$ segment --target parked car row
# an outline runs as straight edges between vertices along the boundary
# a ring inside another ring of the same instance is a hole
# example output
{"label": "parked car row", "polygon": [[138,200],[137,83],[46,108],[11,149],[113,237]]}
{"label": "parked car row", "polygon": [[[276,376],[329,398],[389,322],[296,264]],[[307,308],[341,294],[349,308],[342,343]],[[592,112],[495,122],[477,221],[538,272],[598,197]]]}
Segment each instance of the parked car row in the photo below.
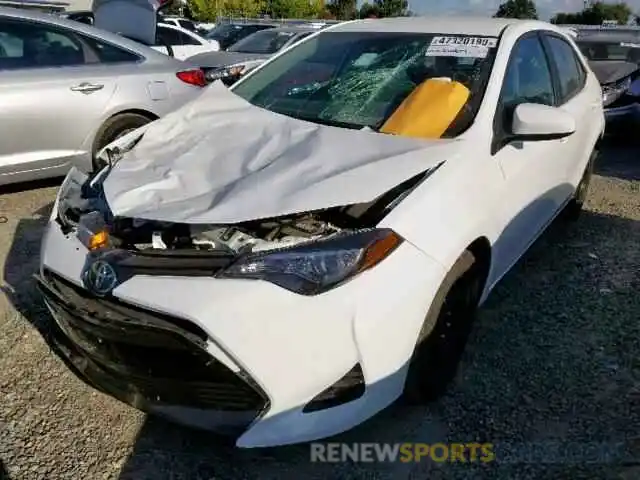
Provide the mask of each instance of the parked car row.
{"label": "parked car row", "polygon": [[[151,41],[140,38],[132,37],[134,39],[161,52],[182,60],[199,53],[220,50],[220,45],[214,38],[206,38],[201,35],[193,28],[184,28],[184,21],[164,16],[159,16],[155,28],[155,40]],[[64,13],[63,17],[112,31],[111,24],[101,25],[99,19],[96,25],[95,13],[91,11]],[[137,26],[134,22],[130,27],[132,30],[129,35],[125,35],[121,29],[115,32],[127,36],[137,33]],[[111,6],[105,2],[106,6]]]}
{"label": "parked car row", "polygon": [[261,30],[251,34],[235,43],[224,51],[214,52],[205,52],[192,56],[188,60],[202,68],[208,81],[210,82],[221,79],[229,86],[242,76],[261,64],[273,55],[310,35],[319,29],[315,28],[292,26],[294,27],[279,27]]}
{"label": "parked car row", "polygon": [[614,132],[629,133],[629,126],[634,134],[640,124],[640,30],[609,30],[577,29],[577,42],[582,52],[589,61],[590,66],[598,78],[602,87],[602,98],[605,109],[605,114],[610,127],[608,130]]}
{"label": "parked car row", "polygon": [[[582,209],[605,124],[601,85],[568,31],[543,22],[493,18],[413,17],[347,22],[322,30],[282,27],[255,32],[209,65],[216,69],[242,65],[248,72],[229,88],[217,80],[206,87],[203,69],[171,58],[133,41],[73,21],[31,13],[0,10],[0,42],[8,53],[0,57],[1,102],[2,168],[22,168],[24,176],[45,168],[72,169],[63,182],[43,238],[38,285],[53,317],[52,338],[67,366],[89,385],[137,407],[191,426],[233,433],[240,447],[264,447],[312,440],[336,434],[359,424],[401,398],[419,404],[441,396],[456,373],[477,310],[497,284],[555,218],[576,219]],[[137,36],[154,34],[155,19],[142,23]]]}

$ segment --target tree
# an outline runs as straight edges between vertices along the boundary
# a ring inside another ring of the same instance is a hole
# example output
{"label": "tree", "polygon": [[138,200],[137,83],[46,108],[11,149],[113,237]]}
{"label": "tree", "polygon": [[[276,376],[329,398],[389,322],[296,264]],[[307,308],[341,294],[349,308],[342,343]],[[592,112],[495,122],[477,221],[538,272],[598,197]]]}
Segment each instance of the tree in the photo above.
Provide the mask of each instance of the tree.
{"label": "tree", "polygon": [[394,17],[405,16],[408,10],[408,0],[374,0],[374,4],[378,9],[381,17]]}
{"label": "tree", "polygon": [[574,13],[559,13],[551,19],[551,22],[557,24],[573,24],[596,25],[601,25],[605,21],[615,21],[619,24],[627,24],[632,16],[632,10],[627,4],[623,2],[612,4],[599,1],[593,4],[580,12]]}
{"label": "tree", "polygon": [[273,18],[318,18],[321,14],[324,7],[322,0],[315,0],[311,1],[307,0],[270,0],[266,6],[266,12]]}
{"label": "tree", "polygon": [[264,0],[189,0],[189,8],[195,20],[199,21],[210,22],[215,21],[218,16],[231,16],[252,17],[256,16],[264,10],[265,4]]}
{"label": "tree", "polygon": [[360,8],[358,16],[361,18],[375,18],[409,16],[408,4],[408,0],[373,0],[373,4],[365,1]]}
{"label": "tree", "polygon": [[381,18],[381,14],[379,9],[376,4],[372,4],[365,1],[360,8],[358,17],[363,18]]}
{"label": "tree", "polygon": [[508,0],[501,4],[493,17],[500,18],[534,19],[538,19],[537,9],[535,3],[531,0]]}
{"label": "tree", "polygon": [[329,13],[338,20],[351,20],[356,18],[357,11],[357,0],[332,0],[331,2],[326,4],[326,8]]}

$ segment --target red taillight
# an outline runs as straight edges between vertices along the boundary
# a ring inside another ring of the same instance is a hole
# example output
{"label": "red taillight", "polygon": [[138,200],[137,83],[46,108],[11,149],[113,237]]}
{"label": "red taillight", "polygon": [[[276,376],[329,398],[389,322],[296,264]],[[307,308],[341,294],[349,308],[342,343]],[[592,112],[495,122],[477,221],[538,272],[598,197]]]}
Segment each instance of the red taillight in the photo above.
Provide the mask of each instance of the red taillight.
{"label": "red taillight", "polygon": [[200,87],[205,87],[207,84],[207,82],[203,71],[199,69],[195,69],[191,70],[186,70],[177,72],[177,77],[182,81],[188,84]]}

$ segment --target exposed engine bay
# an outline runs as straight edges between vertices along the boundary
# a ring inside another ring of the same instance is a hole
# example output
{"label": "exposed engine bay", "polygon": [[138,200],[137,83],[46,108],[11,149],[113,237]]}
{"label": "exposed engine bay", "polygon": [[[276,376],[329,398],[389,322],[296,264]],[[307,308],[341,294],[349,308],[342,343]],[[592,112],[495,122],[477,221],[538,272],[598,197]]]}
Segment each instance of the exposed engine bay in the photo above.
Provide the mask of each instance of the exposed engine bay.
{"label": "exposed engine bay", "polygon": [[117,219],[113,226],[113,236],[121,243],[120,248],[139,250],[167,250],[190,249],[209,251],[223,251],[235,254],[286,247],[341,232],[343,229],[326,220],[321,219],[322,215],[305,215],[251,222],[229,226],[174,224],[166,224],[150,221],[130,219]]}
{"label": "exposed engine bay", "polygon": [[100,231],[108,231],[110,246],[117,249],[151,253],[157,253],[173,251],[214,252],[236,255],[253,252],[283,248],[361,229],[372,228],[432,172],[435,168],[409,179],[371,202],[296,214],[275,218],[253,220],[231,225],[207,225],[163,222],[112,216],[101,189],[101,183],[88,181],[80,176],[75,179],[70,175],[70,182],[62,187],[58,212],[58,221],[65,230],[77,230],[79,238],[93,236]]}

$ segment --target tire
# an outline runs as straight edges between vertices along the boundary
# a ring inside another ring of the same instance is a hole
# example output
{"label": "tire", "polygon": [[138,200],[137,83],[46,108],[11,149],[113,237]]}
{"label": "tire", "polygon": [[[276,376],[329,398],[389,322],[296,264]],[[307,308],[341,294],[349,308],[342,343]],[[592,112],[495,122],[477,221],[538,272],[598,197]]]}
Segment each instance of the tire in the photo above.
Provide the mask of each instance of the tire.
{"label": "tire", "polygon": [[599,152],[595,148],[591,155],[581,179],[572,198],[566,205],[562,214],[564,220],[571,222],[578,220],[583,209],[584,204],[586,200],[591,179],[593,174],[595,163]]}
{"label": "tire", "polygon": [[126,134],[152,121],[152,119],[144,115],[133,113],[124,113],[113,116],[106,121],[99,130],[94,140],[92,158],[92,166],[95,171],[103,166],[97,158],[97,154],[107,145]]}
{"label": "tire", "polygon": [[454,378],[475,317],[485,280],[473,254],[466,250],[450,270],[440,287],[429,309],[418,338],[409,366],[403,396],[405,402],[411,404],[421,404],[433,401],[445,393],[447,387]]}

